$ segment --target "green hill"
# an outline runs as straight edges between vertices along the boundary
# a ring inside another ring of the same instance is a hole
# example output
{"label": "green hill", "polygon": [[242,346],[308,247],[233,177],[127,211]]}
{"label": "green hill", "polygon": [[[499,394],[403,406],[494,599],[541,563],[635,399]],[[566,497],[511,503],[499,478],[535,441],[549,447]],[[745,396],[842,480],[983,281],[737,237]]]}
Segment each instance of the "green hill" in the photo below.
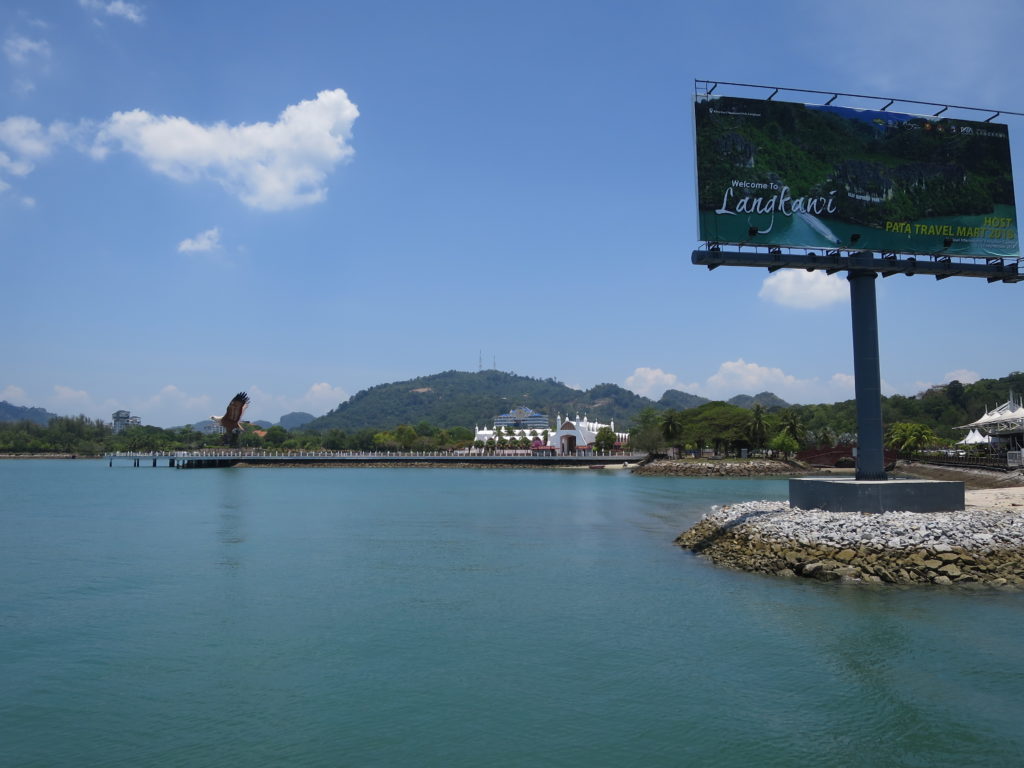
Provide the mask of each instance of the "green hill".
{"label": "green hill", "polygon": [[[606,423],[615,421],[617,429],[626,429],[639,412],[650,406],[659,410],[692,408],[707,403],[707,399],[671,389],[657,402],[614,384],[603,383],[586,390],[577,390],[553,379],[537,379],[494,370],[477,372],[448,371],[404,381],[377,385],[361,391],[328,413],[304,425],[303,429],[314,431],[338,429],[348,432],[364,429],[391,429],[401,424],[414,425],[423,422],[442,428],[466,427],[490,425],[495,417],[517,406],[525,406],[547,415],[553,425],[557,415],[586,414],[589,418]],[[750,401],[767,396],[782,402],[769,393],[763,393]]]}
{"label": "green hill", "polygon": [[762,392],[755,395],[737,395],[727,401],[730,404],[749,409],[753,408],[754,404],[759,404],[767,410],[772,410],[789,408],[790,404],[770,392]]}
{"label": "green hill", "polygon": [[671,389],[666,391],[658,402],[658,407],[666,409],[684,410],[697,407],[711,401],[706,398],[688,393],[678,390]]}
{"label": "green hill", "polygon": [[56,418],[56,414],[51,413],[42,408],[18,406],[11,404],[6,401],[0,401],[0,422],[9,422],[28,421],[45,426],[51,419]]}
{"label": "green hill", "polygon": [[347,431],[363,429],[390,429],[401,424],[427,423],[444,428],[490,424],[496,416],[518,406],[525,406],[549,416],[553,424],[556,414],[586,412],[597,420],[626,420],[651,402],[615,385],[603,384],[585,392],[573,389],[553,379],[538,379],[492,370],[473,372],[450,371],[399,382],[377,385],[359,392],[333,410],[305,425],[304,429],[318,431],[337,428]]}
{"label": "green hill", "polygon": [[[972,422],[981,417],[986,411],[1002,404],[1012,397],[1018,402],[1024,390],[1024,372],[1014,372],[997,379],[982,379],[970,384],[953,381],[944,385],[935,386],[914,396],[895,395],[882,398],[883,424],[889,425],[899,422],[914,422],[929,426],[940,438],[960,440],[967,432],[956,428]],[[828,404],[794,406],[811,432],[827,428],[836,433],[856,434],[856,405],[854,400]]]}

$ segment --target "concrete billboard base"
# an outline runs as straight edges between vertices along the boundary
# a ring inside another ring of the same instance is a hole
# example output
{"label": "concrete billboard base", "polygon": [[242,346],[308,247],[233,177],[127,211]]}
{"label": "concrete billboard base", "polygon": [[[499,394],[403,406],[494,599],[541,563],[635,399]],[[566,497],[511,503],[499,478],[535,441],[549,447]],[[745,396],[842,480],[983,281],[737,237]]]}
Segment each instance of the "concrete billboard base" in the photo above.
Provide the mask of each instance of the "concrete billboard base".
{"label": "concrete billboard base", "polygon": [[847,479],[791,478],[789,487],[790,505],[800,509],[819,509],[838,512],[857,512],[880,513],[886,511],[934,512],[963,510],[965,506],[965,489],[964,482],[905,479],[876,481]]}

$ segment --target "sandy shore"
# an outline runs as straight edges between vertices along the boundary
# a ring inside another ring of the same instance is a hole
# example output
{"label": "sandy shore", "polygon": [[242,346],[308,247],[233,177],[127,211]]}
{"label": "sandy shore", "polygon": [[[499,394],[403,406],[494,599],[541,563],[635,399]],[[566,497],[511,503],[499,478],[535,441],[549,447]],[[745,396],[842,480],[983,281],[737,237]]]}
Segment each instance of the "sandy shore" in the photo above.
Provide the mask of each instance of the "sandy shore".
{"label": "sandy shore", "polygon": [[1024,486],[970,490],[965,491],[965,504],[967,510],[982,510],[1008,512],[1024,512]]}

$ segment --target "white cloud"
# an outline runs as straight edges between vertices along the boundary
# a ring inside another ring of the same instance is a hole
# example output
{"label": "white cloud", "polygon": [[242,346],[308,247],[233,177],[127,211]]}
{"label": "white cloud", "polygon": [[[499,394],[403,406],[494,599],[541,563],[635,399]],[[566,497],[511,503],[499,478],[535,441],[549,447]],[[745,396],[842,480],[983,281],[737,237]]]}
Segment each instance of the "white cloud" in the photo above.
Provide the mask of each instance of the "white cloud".
{"label": "white cloud", "polygon": [[659,369],[644,367],[639,367],[625,380],[625,387],[639,395],[659,399],[667,389],[675,388],[679,381],[677,376]]}
{"label": "white cloud", "polygon": [[5,39],[3,46],[4,54],[10,63],[17,66],[25,66],[33,63],[50,59],[52,52],[49,42],[42,40],[34,40],[21,36],[13,36]]}
{"label": "white cloud", "polygon": [[0,142],[21,157],[34,160],[50,155],[56,146],[69,140],[72,132],[68,124],[58,121],[45,128],[33,118],[24,116],[13,116],[0,122]]}
{"label": "white cloud", "polygon": [[272,212],[321,202],[327,196],[326,178],[335,166],[355,154],[350,144],[352,125],[360,113],[342,89],[320,92],[316,98],[287,107],[275,123],[200,126],[182,117],[154,116],[142,110],[115,113],[99,126],[84,120],[76,126],[58,121],[46,127],[30,116],[16,116],[0,121],[0,192],[10,186],[1,176],[25,176],[33,171],[37,161],[51,154],[59,144],[69,143],[101,160],[114,148],[137,155],[149,168],[178,181],[214,180],[249,206]]}
{"label": "white cloud", "polygon": [[[73,132],[66,123],[56,122],[46,128],[33,118],[22,116],[15,116],[0,121],[0,174],[5,174],[22,177],[32,172],[37,161],[51,154],[57,146],[69,140]],[[11,186],[0,178],[0,192]]]}
{"label": "white cloud", "polygon": [[[134,409],[139,411],[139,415],[150,414],[150,419],[159,416],[170,419],[167,423],[193,423],[207,418],[211,408],[211,398],[207,395],[190,395],[172,384],[167,384],[155,394],[138,403]],[[151,420],[145,423],[156,423]]]}
{"label": "white cloud", "polygon": [[821,271],[808,272],[800,269],[783,269],[771,275],[764,280],[759,296],[764,299],[785,306],[801,309],[815,309],[848,300],[849,291],[846,281],[834,275],[828,275]]}
{"label": "white cloud", "polygon": [[836,373],[831,377],[830,382],[832,389],[839,393],[848,393],[851,397],[855,390],[855,378],[852,374]]}
{"label": "white cloud", "polygon": [[77,390],[67,386],[61,385],[55,385],[53,388],[54,395],[51,401],[54,407],[66,413],[78,408],[80,412],[86,412],[90,410],[94,407],[94,402],[90,394],[83,390]]}
{"label": "white cloud", "polygon": [[[838,372],[824,380],[817,377],[803,379],[779,369],[740,359],[723,362],[718,369],[703,382],[681,382],[676,375],[652,368],[637,368],[624,385],[635,393],[655,399],[660,398],[666,389],[672,388],[713,400],[727,400],[739,394],[753,395],[768,391],[792,403],[830,403],[853,399],[855,392],[855,377],[851,374]],[[895,388],[882,379],[881,390],[886,396],[896,394]]]}
{"label": "white cloud", "polygon": [[0,400],[3,400],[13,405],[26,406],[31,405],[27,399],[25,391],[16,385],[9,385],[0,391]]}
{"label": "white cloud", "polygon": [[308,411],[318,415],[334,408],[349,398],[348,394],[343,388],[333,386],[326,382],[320,382],[312,385],[301,398],[309,407],[298,409]]}
{"label": "white cloud", "polygon": [[22,36],[14,35],[5,39],[3,45],[3,51],[14,72],[13,79],[13,87],[16,92],[23,94],[28,94],[35,90],[36,86],[33,78],[37,75],[48,72],[52,51],[50,44],[45,40],[35,40]]}
{"label": "white cloud", "polygon": [[144,22],[144,15],[142,10],[138,5],[120,0],[112,0],[108,3],[101,0],[79,0],[79,6],[91,11],[121,18],[140,24]]}
{"label": "white cloud", "polygon": [[198,125],[183,117],[156,116],[140,109],[115,113],[102,125],[92,150],[95,157],[103,158],[112,147],[134,154],[152,170],[178,181],[189,182],[204,178],[214,180],[249,206],[268,211],[283,210],[320,202],[326,198],[325,177],[337,164],[350,158],[354,151],[349,144],[351,129],[359,113],[342,88],[318,93],[316,99],[302,101],[285,109],[274,123]]}
{"label": "white cloud", "polygon": [[193,238],[187,238],[179,243],[178,248],[178,252],[205,252],[220,248],[220,234],[218,226],[200,233]]}
{"label": "white cloud", "polygon": [[977,382],[982,377],[977,372],[965,369],[959,369],[946,373],[943,378],[943,382],[946,383],[956,380],[964,384],[969,384]]}
{"label": "white cloud", "polygon": [[253,418],[271,421],[276,421],[280,416],[293,411],[309,412],[319,416],[336,407],[342,402],[348,399],[349,395],[343,388],[334,386],[326,382],[319,382],[311,385],[307,391],[298,397],[269,393],[256,386],[249,387],[247,390],[251,397],[252,403],[250,415],[257,413]]}
{"label": "white cloud", "polygon": [[969,384],[977,382],[981,377],[979,373],[966,369],[958,369],[949,372],[944,375],[939,383],[928,381],[916,380],[913,385],[914,392],[918,394],[926,392],[934,387],[944,385],[954,380],[956,380],[963,384]]}
{"label": "white cloud", "polygon": [[726,396],[742,393],[747,394],[754,394],[764,391],[770,391],[785,398],[784,392],[791,395],[800,389],[805,389],[814,383],[816,379],[802,380],[783,372],[780,368],[765,367],[755,363],[747,363],[741,358],[734,361],[722,363],[717,372],[708,378],[707,385],[709,391]]}

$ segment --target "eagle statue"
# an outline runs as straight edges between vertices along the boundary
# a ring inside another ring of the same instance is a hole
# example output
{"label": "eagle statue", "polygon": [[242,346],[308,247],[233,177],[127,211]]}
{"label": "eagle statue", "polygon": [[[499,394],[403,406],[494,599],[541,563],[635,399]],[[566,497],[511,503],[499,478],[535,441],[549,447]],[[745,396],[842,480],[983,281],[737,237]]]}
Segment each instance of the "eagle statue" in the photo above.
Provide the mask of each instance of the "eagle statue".
{"label": "eagle statue", "polygon": [[223,416],[210,416],[213,421],[223,427],[225,431],[224,442],[231,445],[236,444],[238,435],[241,431],[241,419],[244,412],[250,403],[250,399],[246,392],[239,392],[230,401]]}

